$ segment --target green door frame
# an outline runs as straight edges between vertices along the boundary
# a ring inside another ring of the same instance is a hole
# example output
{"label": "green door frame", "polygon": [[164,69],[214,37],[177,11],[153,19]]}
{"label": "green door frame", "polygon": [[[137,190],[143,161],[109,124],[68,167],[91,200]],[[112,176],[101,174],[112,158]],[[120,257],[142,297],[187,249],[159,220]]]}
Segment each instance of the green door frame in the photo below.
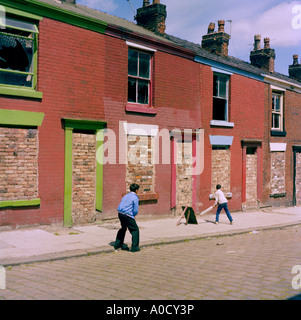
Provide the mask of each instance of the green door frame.
{"label": "green door frame", "polygon": [[64,118],[62,119],[65,131],[65,169],[64,192],[64,226],[73,226],[72,213],[72,157],[73,159],[72,150],[72,140],[73,130],[94,131],[97,138],[96,149],[97,158],[96,165],[96,211],[102,211],[103,187],[103,152],[97,153],[97,152],[101,147],[103,143],[103,133],[106,126],[106,122],[104,121],[83,120],[77,119],[70,119]]}

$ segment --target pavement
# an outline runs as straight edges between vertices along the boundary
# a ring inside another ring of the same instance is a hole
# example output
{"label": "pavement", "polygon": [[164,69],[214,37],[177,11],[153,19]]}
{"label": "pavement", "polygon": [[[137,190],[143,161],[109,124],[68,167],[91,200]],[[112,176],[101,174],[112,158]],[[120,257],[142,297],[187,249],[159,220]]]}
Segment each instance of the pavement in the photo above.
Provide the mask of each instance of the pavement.
{"label": "pavement", "polygon": [[[114,251],[114,243],[120,223],[116,220],[109,222],[102,222],[68,228],[60,225],[45,225],[7,230],[0,231],[0,265],[5,266],[42,261],[48,261],[95,254]],[[234,222],[231,226],[224,212],[220,214],[220,224],[214,225],[215,217],[214,211],[203,216],[197,216],[198,224],[185,224],[185,217],[178,226],[179,217],[151,218],[147,219],[137,216],[137,221],[140,231],[140,246],[143,251],[144,247],[178,242],[188,240],[216,237],[245,233],[257,233],[267,229],[278,228],[301,224],[301,207],[269,208],[254,211],[238,212],[231,212]],[[127,230],[125,241],[130,247],[131,243],[131,235]]]}

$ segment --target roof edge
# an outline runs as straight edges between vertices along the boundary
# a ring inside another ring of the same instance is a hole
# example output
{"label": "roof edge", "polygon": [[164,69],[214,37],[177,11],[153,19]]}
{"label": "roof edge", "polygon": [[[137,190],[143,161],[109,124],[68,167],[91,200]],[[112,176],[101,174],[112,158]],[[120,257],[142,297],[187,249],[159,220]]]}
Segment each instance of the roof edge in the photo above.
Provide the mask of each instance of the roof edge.
{"label": "roof edge", "polygon": [[89,18],[68,10],[42,2],[35,0],[14,0],[14,3],[10,0],[0,0],[0,5],[6,6],[41,16],[49,18],[80,27],[101,33],[105,33],[107,27],[107,23],[93,18]]}

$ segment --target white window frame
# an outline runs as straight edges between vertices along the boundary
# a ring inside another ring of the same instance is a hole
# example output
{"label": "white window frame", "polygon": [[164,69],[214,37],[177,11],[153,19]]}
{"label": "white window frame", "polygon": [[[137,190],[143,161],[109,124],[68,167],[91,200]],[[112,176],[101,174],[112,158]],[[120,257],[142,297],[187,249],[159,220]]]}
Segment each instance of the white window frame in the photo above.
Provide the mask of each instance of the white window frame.
{"label": "white window frame", "polygon": [[[224,99],[226,100],[226,104],[225,109],[226,107],[225,114],[225,119],[223,120],[211,119],[214,121],[222,121],[225,123],[227,123],[229,120],[229,83],[231,74],[223,72],[220,72],[214,71],[214,74],[212,75],[219,77],[219,78],[223,78],[227,79],[226,86],[226,98],[222,98],[218,96],[220,95],[214,96],[213,94],[213,99],[216,98],[220,99]],[[213,103],[213,109],[214,107],[214,101]],[[214,86],[214,83],[213,84]]]}
{"label": "white window frame", "polygon": [[[277,131],[282,132],[284,128],[284,119],[283,115],[284,103],[284,90],[273,89],[272,92],[272,119],[271,130],[273,131]],[[279,98],[280,109],[279,112],[273,110],[273,100],[274,96],[278,96]],[[276,127],[274,126],[273,115],[277,115],[280,116],[279,123],[279,127]]]}

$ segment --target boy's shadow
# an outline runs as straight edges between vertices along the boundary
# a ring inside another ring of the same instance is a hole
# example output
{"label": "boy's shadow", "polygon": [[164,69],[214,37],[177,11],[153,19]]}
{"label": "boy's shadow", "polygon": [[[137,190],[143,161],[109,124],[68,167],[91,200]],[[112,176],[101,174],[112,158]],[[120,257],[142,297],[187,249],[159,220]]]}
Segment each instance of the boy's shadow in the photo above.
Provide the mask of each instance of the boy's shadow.
{"label": "boy's shadow", "polygon": [[[215,224],[215,220],[213,221],[214,220],[209,220],[205,219],[207,220],[203,220],[207,223]],[[217,224],[227,224],[224,222],[220,222]]]}
{"label": "boy's shadow", "polygon": [[204,220],[206,223],[210,223],[214,224],[214,221],[210,220],[206,220],[208,219]]}

